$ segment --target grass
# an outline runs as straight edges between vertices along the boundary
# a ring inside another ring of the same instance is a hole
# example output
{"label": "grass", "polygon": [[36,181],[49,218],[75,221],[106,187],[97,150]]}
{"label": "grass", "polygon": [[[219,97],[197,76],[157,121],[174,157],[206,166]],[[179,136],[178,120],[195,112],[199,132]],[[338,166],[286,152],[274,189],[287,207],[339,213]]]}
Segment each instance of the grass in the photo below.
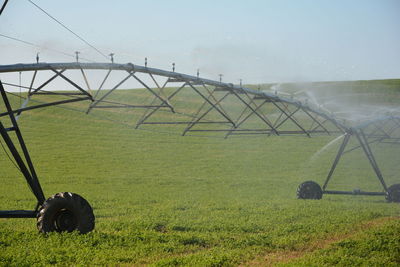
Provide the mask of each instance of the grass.
{"label": "grass", "polygon": [[[96,217],[96,230],[86,235],[70,234],[51,234],[44,236],[36,232],[34,219],[0,219],[0,266],[88,265],[155,266],[230,266],[256,262],[261,265],[268,264],[263,260],[269,253],[301,251],[313,244],[340,234],[344,239],[296,258],[283,264],[312,266],[337,264],[344,265],[375,265],[381,262],[393,266],[399,264],[399,220],[395,219],[358,234],[361,225],[385,217],[399,218],[400,204],[386,203],[383,197],[326,196],[320,201],[296,200],[295,193],[297,186],[305,180],[314,180],[322,184],[337,148],[336,144],[322,152],[316,159],[311,157],[335,137],[325,136],[312,138],[302,137],[271,137],[233,138],[229,139],[190,137],[137,130],[113,122],[98,116],[86,116],[81,113],[56,107],[24,113],[19,122],[47,197],[59,191],[75,192],[86,198],[93,206]],[[0,158],[0,209],[33,209],[35,202],[22,177],[3,154]],[[381,190],[379,184],[361,154],[357,152],[346,156],[332,180],[332,188],[353,190],[356,186],[366,190]],[[399,183],[398,151],[391,147],[377,148],[388,184]],[[121,92],[120,98],[132,98],[142,93],[138,90]],[[107,113],[111,119],[120,116],[128,122],[130,113]],[[382,81],[393,86],[391,93],[396,92],[400,84]],[[73,108],[81,108],[80,104],[73,104]]]}
{"label": "grass", "polygon": [[400,238],[398,234],[400,230],[400,225],[399,220],[387,220],[384,224],[375,226],[365,231],[359,232],[354,236],[336,242],[327,248],[310,253],[300,258],[288,262],[284,264],[279,264],[279,266],[292,266],[290,265],[305,266],[317,265],[322,266],[380,266],[398,266],[400,259],[400,251],[399,246],[400,242]]}

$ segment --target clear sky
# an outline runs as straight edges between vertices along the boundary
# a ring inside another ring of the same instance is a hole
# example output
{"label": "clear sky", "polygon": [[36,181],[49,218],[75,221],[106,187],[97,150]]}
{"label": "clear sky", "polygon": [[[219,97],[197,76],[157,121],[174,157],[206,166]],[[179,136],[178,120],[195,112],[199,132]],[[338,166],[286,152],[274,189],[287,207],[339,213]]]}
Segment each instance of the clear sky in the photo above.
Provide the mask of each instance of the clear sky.
{"label": "clear sky", "polygon": [[[199,1],[183,0],[106,0],[71,0],[65,1],[43,0],[32,0],[106,54],[114,51],[116,62],[122,63],[130,62],[143,66],[145,56],[149,61],[149,66],[170,70],[172,61],[176,63],[177,71],[192,74],[199,68],[202,77],[217,79],[220,73],[224,74],[224,81],[237,83],[240,78],[246,83],[301,81],[344,80],[400,78],[400,0],[220,0],[203,0]],[[82,57],[101,62],[105,59],[46,16],[26,0],[11,0],[0,20],[0,33],[37,44],[43,48],[32,47],[0,37],[0,65],[35,61],[36,52],[40,52],[41,60],[48,62],[67,62],[75,59],[44,49],[49,48],[72,54],[78,50]]]}

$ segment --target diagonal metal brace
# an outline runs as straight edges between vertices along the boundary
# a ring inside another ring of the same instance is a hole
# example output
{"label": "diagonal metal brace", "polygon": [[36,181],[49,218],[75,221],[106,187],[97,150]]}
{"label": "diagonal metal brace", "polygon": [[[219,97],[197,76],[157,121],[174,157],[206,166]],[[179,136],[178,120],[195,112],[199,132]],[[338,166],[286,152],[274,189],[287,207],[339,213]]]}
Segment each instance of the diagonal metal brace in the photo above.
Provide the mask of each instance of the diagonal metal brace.
{"label": "diagonal metal brace", "polygon": [[279,135],[279,133],[273,125],[267,120],[262,116],[252,107],[243,99],[233,90],[232,89],[232,93],[243,103],[258,117],[270,127],[273,133],[276,133],[274,134]]}
{"label": "diagonal metal brace", "polygon": [[287,119],[289,119],[294,123],[309,137],[310,137],[310,135],[294,118],[293,120],[293,115],[298,112],[301,108],[300,105],[293,113],[289,114],[276,103],[273,101],[272,100],[273,105],[274,105],[283,113],[287,116],[284,121],[279,124],[280,125],[275,128],[277,128],[283,124]]}
{"label": "diagonal metal brace", "polygon": [[[202,119],[210,112],[216,107],[212,105],[209,109],[204,112],[201,116],[196,119],[195,119],[187,126],[182,134],[183,136],[189,131],[198,123],[199,123],[201,119]],[[228,92],[220,99],[215,103],[217,104],[223,101],[230,93]],[[230,120],[229,123],[232,123]]]}
{"label": "diagonal metal brace", "polygon": [[[250,109],[246,106],[240,115],[236,123],[236,127],[232,127],[230,131],[225,135],[225,139],[229,137],[234,131],[237,131],[237,127],[238,128],[254,114],[254,112],[252,111],[246,116],[242,119],[241,119],[246,111]],[[267,104],[267,100],[263,99],[265,100],[261,103],[262,104],[256,105],[255,111],[259,110],[266,102]],[[271,129],[267,129],[266,131],[270,130]]]}
{"label": "diagonal metal brace", "polygon": [[62,78],[73,86],[84,94],[91,98],[92,100],[93,102],[94,100],[91,94],[84,89],[82,88],[74,82],[68,78],[60,72],[52,68],[50,69],[57,74]]}
{"label": "diagonal metal brace", "polygon": [[355,134],[360,143],[361,146],[371,165],[374,170],[374,171],[382,185],[386,193],[387,191],[387,187],[382,174],[374,156],[367,139],[364,133],[360,128],[356,134]]}
{"label": "diagonal metal brace", "polygon": [[[214,104],[208,99],[210,98],[205,97],[200,91],[189,82],[187,84],[198,94],[219,113],[233,125],[235,125],[234,121],[230,118],[229,117],[229,116],[219,109],[217,105],[223,100],[218,101],[218,103]],[[229,94],[228,92],[224,98]]]}

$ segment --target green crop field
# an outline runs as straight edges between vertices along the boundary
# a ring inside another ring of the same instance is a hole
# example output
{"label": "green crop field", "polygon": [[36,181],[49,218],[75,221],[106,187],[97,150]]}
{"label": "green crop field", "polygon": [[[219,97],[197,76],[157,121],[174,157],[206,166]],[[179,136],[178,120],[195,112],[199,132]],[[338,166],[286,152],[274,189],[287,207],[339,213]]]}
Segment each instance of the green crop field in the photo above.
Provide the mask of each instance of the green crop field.
{"label": "green crop field", "polygon": [[[87,199],[93,207],[96,218],[96,229],[87,235],[62,233],[38,234],[35,219],[0,219],[0,266],[41,266],[48,265],[71,266],[111,265],[126,266],[254,266],[287,265],[314,266],[351,265],[374,266],[400,266],[400,203],[387,203],[383,196],[344,196],[324,195],[322,200],[296,200],[296,189],[301,182],[312,180],[323,183],[338,147],[338,142],[320,151],[329,142],[338,136],[321,136],[310,138],[303,136],[261,136],[224,138],[186,136],[133,129],[129,123],[131,113],[123,111],[97,111],[90,116],[72,109],[82,109],[86,104],[76,103],[69,109],[54,107],[27,112],[20,117],[19,123],[47,198],[58,192],[75,192]],[[361,189],[368,191],[383,190],[360,149],[345,156],[333,178],[329,188],[343,190]],[[23,177],[0,149],[0,209],[34,209],[35,201]],[[400,105],[400,80],[378,81],[328,84],[344,92],[350,85],[355,93],[380,94],[379,104]],[[400,183],[399,146],[373,146],[388,185]],[[115,96],[123,99],[141,99],[143,90],[125,90]],[[322,92],[326,83],[313,84]],[[15,106],[19,105],[19,99],[11,97]],[[110,120],[118,118],[126,123],[122,124]],[[187,108],[192,105],[188,95]],[[372,96],[368,101],[374,103]]]}

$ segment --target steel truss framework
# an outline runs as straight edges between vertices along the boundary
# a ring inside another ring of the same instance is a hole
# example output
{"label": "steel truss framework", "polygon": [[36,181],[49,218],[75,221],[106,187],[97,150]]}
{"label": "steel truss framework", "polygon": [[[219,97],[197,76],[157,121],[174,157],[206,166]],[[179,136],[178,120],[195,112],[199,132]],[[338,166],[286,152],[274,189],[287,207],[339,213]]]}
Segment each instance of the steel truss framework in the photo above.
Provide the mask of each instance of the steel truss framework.
{"label": "steel truss framework", "polygon": [[[0,73],[31,73],[32,77],[29,86],[16,85],[4,82],[0,84],[0,88],[5,110],[0,112],[0,119],[9,118],[12,125],[8,128],[0,121],[0,133],[15,161],[27,181],[37,200],[37,208],[33,211],[1,211],[0,217],[34,217],[45,198],[27,149],[17,123],[18,116],[27,111],[51,106],[85,101],[89,103],[86,113],[90,113],[97,109],[143,109],[144,111],[135,123],[135,129],[140,127],[173,125],[182,127],[181,134],[197,133],[199,134],[212,132],[221,134],[226,138],[236,135],[302,135],[310,137],[317,135],[344,135],[344,139],[323,186],[323,194],[353,194],[386,195],[388,189],[370,146],[374,143],[392,143],[399,144],[400,118],[389,116],[354,127],[347,126],[333,116],[294,99],[279,96],[275,94],[259,91],[232,84],[189,75],[131,64],[99,63],[75,63],[47,63],[4,65],[0,67]],[[356,149],[363,150],[383,188],[383,192],[339,191],[327,191],[327,186],[343,154]],[[152,99],[147,103],[142,101],[139,104],[112,100],[115,91],[122,88],[128,80],[133,80],[148,92]],[[20,108],[12,109],[3,85],[22,87],[27,90],[27,96]],[[98,87],[94,89],[88,71],[104,71]],[[54,91],[55,79],[62,80],[75,91]],[[184,92],[190,92],[201,100],[202,104],[195,107],[190,104]],[[105,88],[113,72],[124,76],[109,88]],[[14,131],[22,151],[21,155],[8,134]],[[54,97],[56,99],[36,104],[29,100],[40,99],[41,96]],[[355,137],[358,142],[357,146],[346,150],[351,137]],[[69,72],[79,73],[84,85],[79,84],[76,77],[67,76]],[[171,115],[160,120],[157,115],[167,112]],[[38,82],[39,76],[45,74],[46,79]],[[185,105],[176,104],[176,100],[182,101]]]}

